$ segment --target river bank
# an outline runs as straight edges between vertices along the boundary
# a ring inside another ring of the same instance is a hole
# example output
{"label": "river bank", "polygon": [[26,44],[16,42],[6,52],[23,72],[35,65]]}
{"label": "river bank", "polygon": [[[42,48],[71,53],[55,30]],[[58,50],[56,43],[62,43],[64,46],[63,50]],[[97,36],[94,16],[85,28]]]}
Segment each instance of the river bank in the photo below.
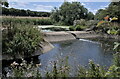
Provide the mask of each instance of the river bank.
{"label": "river bank", "polygon": [[49,51],[54,48],[54,46],[46,40],[44,41],[46,42],[41,42],[40,47],[41,48],[34,53],[30,55],[32,56],[17,55],[14,56],[6,54],[8,55],[5,54],[2,54],[2,58],[0,60],[13,60],[14,58],[18,59],[31,57],[36,56],[38,56]]}
{"label": "river bank", "polygon": [[[53,49],[55,47],[50,43],[55,42],[66,41],[78,39],[82,39],[93,38],[102,38],[113,39],[120,40],[120,36],[114,35],[100,34],[98,34],[92,31],[62,31],[58,32],[43,32],[44,36],[45,42],[42,42],[41,45],[41,49],[38,50],[33,54],[30,56],[38,56],[49,51]],[[10,60],[14,59],[14,56],[8,55],[2,55],[2,58],[0,60]],[[15,55],[15,58],[20,59],[21,57],[25,57],[20,55]]]}

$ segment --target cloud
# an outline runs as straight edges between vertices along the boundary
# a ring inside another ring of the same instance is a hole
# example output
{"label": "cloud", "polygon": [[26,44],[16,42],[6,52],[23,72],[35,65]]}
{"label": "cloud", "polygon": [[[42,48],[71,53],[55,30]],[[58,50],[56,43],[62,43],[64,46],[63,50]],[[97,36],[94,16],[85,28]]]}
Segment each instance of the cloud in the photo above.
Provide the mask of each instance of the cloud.
{"label": "cloud", "polygon": [[102,6],[100,6],[100,9],[104,9],[108,7],[109,3],[108,5]]}
{"label": "cloud", "polygon": [[93,14],[97,14],[96,13],[98,9],[95,9],[87,8],[89,12],[92,12]]}
{"label": "cloud", "polygon": [[77,0],[65,0],[69,2],[75,2],[79,0]]}
{"label": "cloud", "polygon": [[20,8],[20,7],[24,8],[30,3],[26,2],[11,2],[9,6],[9,8]]}
{"label": "cloud", "polygon": [[[65,0],[8,0],[8,2],[64,2]],[[66,1],[70,2],[74,1],[85,2],[110,2],[112,0],[66,0]],[[120,1],[120,0],[115,0],[113,1],[118,1],[116,2]]]}
{"label": "cloud", "polygon": [[80,3],[84,6],[87,4],[84,3]]}
{"label": "cloud", "polygon": [[53,10],[54,7],[50,5],[45,5],[41,4],[40,6],[40,4],[36,4],[31,2],[32,3],[28,2],[10,2],[9,8],[13,8],[22,9],[28,10],[27,9],[34,11],[41,11],[50,12],[52,8]]}
{"label": "cloud", "polygon": [[49,12],[55,7],[48,5],[41,5],[33,4],[34,7],[35,8],[31,10],[36,11],[42,11]]}

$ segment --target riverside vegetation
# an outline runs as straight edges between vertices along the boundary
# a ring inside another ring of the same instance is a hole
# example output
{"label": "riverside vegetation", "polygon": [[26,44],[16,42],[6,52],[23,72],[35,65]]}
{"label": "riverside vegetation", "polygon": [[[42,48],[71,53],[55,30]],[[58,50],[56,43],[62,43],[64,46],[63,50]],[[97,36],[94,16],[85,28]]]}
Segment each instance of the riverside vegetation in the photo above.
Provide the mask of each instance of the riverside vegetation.
{"label": "riverside vegetation", "polygon": [[2,53],[5,54],[9,54],[14,56],[19,54],[21,55],[25,55],[25,56],[29,55],[33,53],[38,49],[40,48],[40,42],[44,41],[43,38],[42,33],[40,33],[40,29],[39,31],[38,27],[28,24],[29,25],[23,24],[16,23],[16,24],[12,22],[13,23],[7,24],[7,22],[5,26],[5,23],[3,26],[7,27],[6,28],[2,30]]}
{"label": "riverside vegetation", "polygon": [[[114,62],[109,68],[105,69],[105,68],[100,66],[99,64],[95,64],[91,59],[89,62],[89,68],[87,69],[81,66],[78,66],[78,68],[76,72],[78,72],[73,76],[76,77],[120,77],[120,61],[119,56],[120,58],[120,53],[117,52],[118,51],[120,51],[120,44],[118,43],[116,43],[114,47],[115,52],[116,50],[116,55],[115,53],[114,55],[114,59],[113,63]],[[7,75],[9,77],[43,77],[41,73],[42,73],[44,72],[40,72],[39,67],[42,65],[38,64],[34,65],[32,62],[29,64],[27,64],[27,63],[24,59],[23,62],[19,64],[15,62],[12,63],[10,67],[12,74],[11,72],[11,75],[9,71]],[[61,77],[65,77],[63,78],[69,77],[74,77],[72,76],[71,76],[70,69],[70,67],[67,60],[68,58],[67,56],[66,59],[62,60],[61,62],[67,63],[63,65],[61,65],[58,63],[56,62],[58,61],[54,61],[51,65],[53,65],[52,68],[52,70],[50,71],[47,70],[43,73],[45,73],[45,76],[43,76],[49,78],[54,77],[52,78]]]}
{"label": "riverside vegetation", "polygon": [[[74,2],[73,3],[65,2],[60,8],[60,10],[55,8],[55,10],[53,10],[51,17],[51,19],[34,19],[16,18],[3,18],[2,25],[3,25],[2,36],[2,48],[3,54],[7,54],[14,55],[18,54],[23,55],[29,55],[35,52],[35,50],[36,50],[41,47],[40,44],[40,42],[44,41],[42,34],[38,28],[34,25],[49,25],[55,23],[53,24],[68,25],[72,25],[74,20],[79,19],[84,19],[86,20],[82,20],[81,23],[74,27],[76,28],[74,29],[72,26],[73,30],[83,30],[90,25],[91,26],[89,23],[93,24],[94,23],[96,24],[97,23],[93,21],[93,23],[92,22],[88,22],[89,20],[94,18],[93,14],[89,12],[89,14],[87,9],[83,7],[80,3]],[[114,57],[114,64],[113,64],[107,69],[96,64],[91,60],[89,62],[89,67],[90,68],[86,69],[83,67],[78,67],[77,74],[75,74],[75,77],[120,77],[120,43],[115,42],[114,50],[116,53]],[[23,58],[23,62],[19,64],[15,62],[12,63],[10,67],[11,72],[7,72],[7,77],[42,77],[42,75],[40,71],[39,70],[40,64],[38,64],[34,65],[32,62],[28,64]],[[70,69],[69,65],[67,62],[67,56],[66,59],[60,62],[64,62],[67,64],[63,65],[59,65],[56,61],[52,63],[53,67],[54,68],[50,71],[45,71],[45,77],[71,77]],[[120,35],[119,24],[108,22],[105,21],[100,24],[97,25],[97,30],[94,31],[103,32],[109,34],[116,35]],[[71,11],[71,7],[76,7],[77,5],[78,9],[75,9],[74,12],[78,12],[76,11],[79,10],[83,9],[83,12],[82,12],[76,13],[75,17],[73,12],[72,14]],[[110,6],[110,7],[115,5],[119,7],[119,5],[115,3],[111,3]],[[80,14],[79,13],[84,16],[83,17],[79,16],[76,16]],[[119,11],[117,16],[116,14],[116,17],[120,18],[119,17]],[[88,24],[85,23],[87,20]],[[67,9],[66,6],[69,6]],[[71,13],[71,15],[66,15],[69,14],[70,14]],[[88,15],[84,15],[85,13]],[[105,17],[107,14],[104,15],[104,16]],[[98,13],[102,14],[101,12]],[[114,15],[110,15],[113,16],[114,16]],[[114,14],[114,10],[113,13]],[[51,20],[52,18],[52,22]]]}

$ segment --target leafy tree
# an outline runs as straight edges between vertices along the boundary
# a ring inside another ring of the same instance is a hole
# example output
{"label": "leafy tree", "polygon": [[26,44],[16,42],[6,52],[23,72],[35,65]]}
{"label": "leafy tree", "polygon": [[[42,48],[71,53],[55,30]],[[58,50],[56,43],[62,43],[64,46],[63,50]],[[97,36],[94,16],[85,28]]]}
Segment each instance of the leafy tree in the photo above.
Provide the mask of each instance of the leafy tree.
{"label": "leafy tree", "polygon": [[3,5],[5,7],[9,7],[9,3],[5,0],[0,0],[0,5]]}
{"label": "leafy tree", "polygon": [[[76,20],[85,19],[91,19],[91,17],[90,16],[94,16],[90,14],[92,14],[93,13],[89,13],[87,9],[82,5],[81,4],[80,2],[71,2],[73,3],[68,2],[64,2],[61,6],[61,7],[58,8],[60,9],[54,8],[54,10],[52,12],[51,17],[55,23],[60,23],[66,25],[73,25],[73,21]],[[87,17],[89,16],[89,18]]]}
{"label": "leafy tree", "polygon": [[87,19],[90,20],[90,19],[94,19],[94,14],[91,12],[90,11],[87,15]]}
{"label": "leafy tree", "polygon": [[120,22],[120,1],[118,2],[111,2],[108,7],[108,8],[103,9],[99,9],[96,14],[95,17],[96,19],[101,20],[106,16],[109,15],[111,17],[117,17],[119,22]]}

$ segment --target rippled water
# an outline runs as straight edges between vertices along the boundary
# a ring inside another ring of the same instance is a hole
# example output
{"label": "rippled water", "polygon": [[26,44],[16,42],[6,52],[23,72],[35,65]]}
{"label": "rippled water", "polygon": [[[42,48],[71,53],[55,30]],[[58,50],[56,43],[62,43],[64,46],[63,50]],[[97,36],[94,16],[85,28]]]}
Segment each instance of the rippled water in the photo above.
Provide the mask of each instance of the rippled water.
{"label": "rippled water", "polygon": [[110,66],[112,63],[113,57],[113,53],[114,53],[111,46],[113,46],[107,42],[110,42],[107,40],[101,41],[103,42],[97,41],[93,41],[86,39],[88,40],[84,39],[80,39],[78,40],[63,42],[61,42],[53,43],[54,47],[54,49],[53,49],[47,53],[43,54],[44,55],[39,56],[40,61],[42,65],[41,69],[44,70],[47,65],[48,69],[49,69],[50,66],[51,68],[51,64],[49,64],[53,61],[61,61],[61,60],[66,58],[67,56],[68,58],[68,62],[71,67],[71,68],[75,69],[77,65],[78,66],[79,65],[84,66],[88,66],[89,59],[93,60],[96,63],[101,65],[102,66]]}

